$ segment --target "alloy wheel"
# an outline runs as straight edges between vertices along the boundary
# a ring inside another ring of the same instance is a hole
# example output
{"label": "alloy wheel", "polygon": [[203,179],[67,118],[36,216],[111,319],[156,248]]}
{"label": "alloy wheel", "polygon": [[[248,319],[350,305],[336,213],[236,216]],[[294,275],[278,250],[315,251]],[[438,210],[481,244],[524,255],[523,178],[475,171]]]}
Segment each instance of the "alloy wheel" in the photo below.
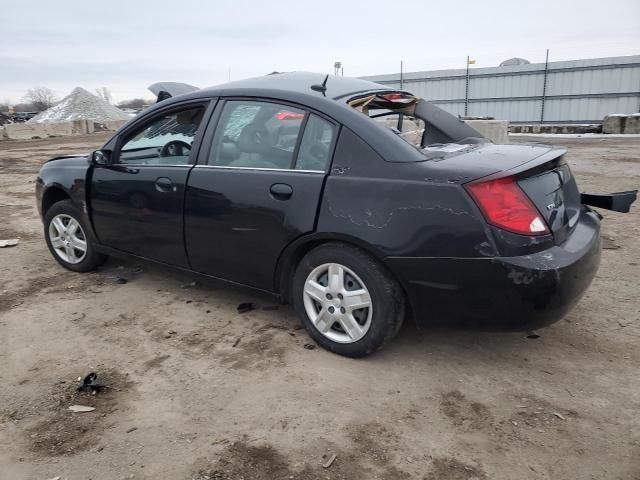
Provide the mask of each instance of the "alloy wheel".
{"label": "alloy wheel", "polygon": [[311,322],[320,333],[332,341],[340,343],[353,343],[363,338],[371,326],[373,312],[371,295],[363,281],[351,270],[345,266],[337,263],[326,263],[315,268],[308,276],[305,282],[303,294],[305,310]]}
{"label": "alloy wheel", "polygon": [[64,261],[70,264],[78,264],[84,259],[87,253],[87,245],[86,236],[79,222],[74,218],[66,214],[59,214],[54,217],[49,224],[48,233],[50,242],[56,254]]}

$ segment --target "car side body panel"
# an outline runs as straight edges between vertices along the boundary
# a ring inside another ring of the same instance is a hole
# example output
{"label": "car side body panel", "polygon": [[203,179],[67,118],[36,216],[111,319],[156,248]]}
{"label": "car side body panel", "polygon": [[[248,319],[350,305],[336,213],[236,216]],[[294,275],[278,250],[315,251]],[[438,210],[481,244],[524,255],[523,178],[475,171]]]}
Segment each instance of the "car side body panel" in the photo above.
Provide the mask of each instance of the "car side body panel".
{"label": "car side body panel", "polygon": [[[318,231],[366,239],[383,256],[452,256],[475,257],[496,255],[496,251],[489,238],[488,229],[474,203],[457,182],[432,180],[424,177],[427,172],[422,163],[406,165],[387,163],[371,148],[348,129],[343,128],[337,145],[331,172],[327,179],[318,221]],[[404,178],[397,178],[399,168]]]}
{"label": "car side body panel", "polygon": [[40,216],[44,215],[44,209],[50,206],[50,199],[60,198],[61,192],[74,202],[82,213],[87,225],[91,225],[87,200],[87,176],[90,166],[90,161],[86,155],[59,156],[48,161],[41,167],[36,184],[36,198],[37,206]]}
{"label": "car side body panel", "polygon": [[[324,180],[324,173],[218,168],[198,165],[191,172],[185,204],[184,225],[185,242],[192,270],[266,290],[275,290],[274,273],[279,256],[288,244],[300,236],[314,230],[316,212]],[[286,185],[292,192],[290,197],[279,198],[271,192],[273,185]]]}

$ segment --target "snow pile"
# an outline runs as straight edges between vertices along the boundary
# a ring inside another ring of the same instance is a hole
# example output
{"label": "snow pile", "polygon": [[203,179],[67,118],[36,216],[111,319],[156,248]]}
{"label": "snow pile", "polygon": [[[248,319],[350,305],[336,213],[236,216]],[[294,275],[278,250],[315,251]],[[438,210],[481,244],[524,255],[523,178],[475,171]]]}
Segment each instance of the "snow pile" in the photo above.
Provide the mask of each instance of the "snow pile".
{"label": "snow pile", "polygon": [[49,109],[38,114],[29,121],[38,123],[49,122],[57,122],[77,120],[92,120],[97,122],[101,122],[123,120],[129,120],[130,116],[102,99],[94,95],[80,87],[76,87],[70,94],[61,101]]}

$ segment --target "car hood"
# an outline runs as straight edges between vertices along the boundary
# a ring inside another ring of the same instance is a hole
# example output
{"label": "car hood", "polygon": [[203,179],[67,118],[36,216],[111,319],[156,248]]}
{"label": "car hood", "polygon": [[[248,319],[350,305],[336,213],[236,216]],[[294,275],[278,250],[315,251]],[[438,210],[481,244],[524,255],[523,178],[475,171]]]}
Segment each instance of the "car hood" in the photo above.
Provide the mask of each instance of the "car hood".
{"label": "car hood", "polygon": [[68,164],[86,164],[90,155],[87,153],[85,154],[71,154],[54,157],[46,161],[46,163],[55,162],[61,162],[63,161]]}

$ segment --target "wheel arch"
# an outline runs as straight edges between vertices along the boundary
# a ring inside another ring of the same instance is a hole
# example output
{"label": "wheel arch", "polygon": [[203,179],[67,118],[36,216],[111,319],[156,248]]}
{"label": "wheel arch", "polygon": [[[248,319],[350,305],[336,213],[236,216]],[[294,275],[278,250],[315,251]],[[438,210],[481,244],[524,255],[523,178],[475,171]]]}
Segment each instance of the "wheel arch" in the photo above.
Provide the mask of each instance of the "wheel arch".
{"label": "wheel arch", "polygon": [[61,201],[68,200],[73,201],[72,197],[68,191],[65,188],[58,184],[54,184],[47,187],[44,191],[42,197],[41,204],[41,208],[42,216],[44,217],[51,206]]}
{"label": "wheel arch", "polygon": [[409,300],[406,289],[401,280],[384,262],[384,256],[373,246],[355,237],[347,235],[335,233],[312,233],[298,238],[290,243],[283,251],[278,260],[276,268],[274,281],[275,291],[283,302],[289,303],[290,299],[291,283],[296,267],[302,258],[311,250],[321,245],[328,243],[343,243],[360,249],[374,258],[378,261],[398,284],[404,296],[407,313],[411,311]]}

